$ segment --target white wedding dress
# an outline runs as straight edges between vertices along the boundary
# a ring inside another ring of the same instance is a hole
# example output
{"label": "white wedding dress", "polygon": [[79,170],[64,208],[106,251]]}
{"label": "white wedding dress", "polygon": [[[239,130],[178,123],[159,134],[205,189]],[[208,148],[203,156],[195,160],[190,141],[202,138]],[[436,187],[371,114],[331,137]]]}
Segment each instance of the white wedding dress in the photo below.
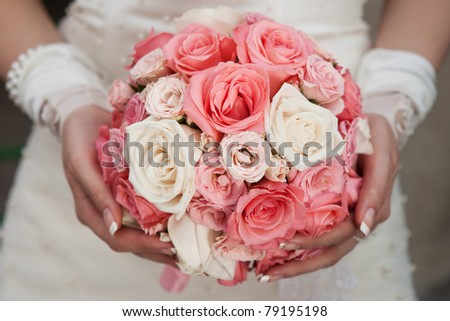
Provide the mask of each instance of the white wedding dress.
{"label": "white wedding dress", "polygon": [[[408,235],[399,188],[397,184],[393,193],[391,218],[334,267],[276,283],[258,284],[253,276],[245,284],[230,288],[220,286],[212,279],[205,277],[193,277],[184,292],[176,295],[165,292],[159,285],[159,279],[163,266],[128,254],[115,253],[89,230],[77,221],[71,192],[66,181],[62,167],[60,142],[45,128],[35,126],[27,144],[8,203],[0,263],[0,299],[40,299],[68,300],[73,299],[176,300],[273,300],[281,299],[302,300],[381,300],[416,299],[412,284],[412,267],[408,254]],[[340,62],[354,71],[362,54],[369,48],[368,27],[362,20],[364,0],[240,0],[230,1],[208,0],[80,0],[73,3],[61,28],[64,37],[87,53],[98,67],[98,72],[107,87],[116,77],[123,77],[126,73],[123,67],[127,62],[134,43],[145,36],[154,25],[155,31],[174,31],[173,18],[194,7],[212,7],[222,4],[241,10],[261,12],[279,21],[303,30],[319,41],[324,48],[335,54]]]}

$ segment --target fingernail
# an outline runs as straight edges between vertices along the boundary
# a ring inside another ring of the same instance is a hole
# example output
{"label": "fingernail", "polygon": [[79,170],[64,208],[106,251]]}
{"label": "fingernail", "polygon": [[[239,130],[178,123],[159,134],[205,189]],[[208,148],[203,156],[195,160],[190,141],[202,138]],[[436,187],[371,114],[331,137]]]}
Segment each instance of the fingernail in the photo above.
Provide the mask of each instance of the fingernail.
{"label": "fingernail", "polygon": [[285,250],[290,251],[297,250],[301,249],[301,246],[299,244],[295,243],[286,243],[284,247],[282,248]]}
{"label": "fingernail", "polygon": [[110,235],[113,236],[117,232],[118,228],[118,226],[114,219],[114,218],[110,209],[106,208],[103,212],[103,218],[105,223],[109,230]]}
{"label": "fingernail", "polygon": [[264,275],[262,276],[258,279],[259,284],[260,283],[268,283],[270,281],[271,277],[267,275]]}
{"label": "fingernail", "polygon": [[373,221],[375,216],[375,211],[373,208],[369,208],[365,213],[363,221],[360,226],[360,231],[367,237],[369,234],[373,225]]}
{"label": "fingernail", "polygon": [[159,251],[160,253],[171,256],[175,254],[177,254],[173,252],[174,248],[170,248],[172,249],[164,249]]}
{"label": "fingernail", "polygon": [[168,233],[161,233],[160,236],[160,241],[164,243],[167,243],[171,241],[170,237]]}
{"label": "fingernail", "polygon": [[280,243],[279,245],[279,249],[284,249],[286,245],[286,243],[282,242],[284,243]]}
{"label": "fingernail", "polygon": [[283,279],[283,276],[279,275],[264,275],[260,277],[258,281],[260,283],[265,283],[274,282]]}
{"label": "fingernail", "polygon": [[177,254],[177,252],[176,248],[171,248],[170,250],[173,254]]}

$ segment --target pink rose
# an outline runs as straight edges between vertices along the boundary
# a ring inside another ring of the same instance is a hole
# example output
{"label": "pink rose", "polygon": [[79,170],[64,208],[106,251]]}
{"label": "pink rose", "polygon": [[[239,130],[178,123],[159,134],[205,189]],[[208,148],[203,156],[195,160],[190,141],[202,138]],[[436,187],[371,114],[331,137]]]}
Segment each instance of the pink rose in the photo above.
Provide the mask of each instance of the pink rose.
{"label": "pink rose", "polygon": [[305,225],[305,205],[300,201],[304,198],[301,190],[295,186],[284,183],[278,183],[267,181],[252,188],[247,195],[241,197],[237,205],[236,209],[229,218],[227,232],[230,238],[237,240],[241,240],[248,246],[259,249],[264,249],[277,248],[279,244],[293,237],[297,230],[301,230]]}
{"label": "pink rose", "polygon": [[154,235],[166,228],[167,221],[171,215],[158,210],[154,205],[150,203],[142,197],[137,195],[131,183],[126,178],[121,178],[117,180],[114,193],[115,195],[115,199],[122,207],[126,209],[137,222],[142,229],[146,233],[150,235]]}
{"label": "pink rose", "polygon": [[237,180],[243,182],[255,183],[259,181],[263,178],[268,167],[266,156],[266,151],[270,152],[270,147],[263,137],[254,132],[247,131],[249,132],[242,132],[225,136],[221,142],[221,152],[222,162],[229,173]]}
{"label": "pink rose", "polygon": [[162,77],[152,84],[147,85],[145,97],[145,107],[149,115],[151,115],[153,119],[172,119],[179,120],[184,117],[183,109],[184,101],[184,96],[186,88],[186,82],[178,76],[180,75],[173,75],[175,76]]}
{"label": "pink rose", "polygon": [[184,110],[188,117],[207,134],[213,137],[216,141],[220,141],[224,133],[232,133],[246,131],[253,131],[259,134],[264,134],[264,112],[269,106],[269,82],[267,73],[264,69],[252,64],[242,65],[231,62],[227,62],[199,73],[191,78],[189,87],[186,93]]}
{"label": "pink rose", "polygon": [[265,251],[251,248],[246,245],[240,241],[224,236],[218,238],[215,244],[215,250],[223,257],[230,260],[239,261],[254,261],[261,260],[265,255]]}
{"label": "pink rose", "polygon": [[226,227],[228,218],[230,213],[223,209],[223,207],[213,203],[211,203],[202,198],[198,199],[192,199],[187,209],[187,213],[195,223],[200,224],[208,228],[212,229],[216,231],[223,231]]}
{"label": "pink rose", "polygon": [[125,209],[135,218],[138,211],[135,200],[136,194],[132,185],[127,178],[121,178],[117,180],[116,184],[113,189],[114,193],[115,199],[119,205],[121,205]]}
{"label": "pink rose", "polygon": [[344,161],[348,167],[352,167],[355,163],[357,159],[357,154],[369,154],[373,153],[373,147],[370,141],[371,136],[368,122],[368,118],[356,118],[351,122],[347,120],[342,121],[339,125],[339,129],[346,142],[345,149],[342,157]]}
{"label": "pink rose", "polygon": [[145,86],[146,85],[157,80],[158,78],[172,74],[173,72],[167,65],[167,61],[163,51],[161,48],[157,48],[144,56],[139,60],[136,63],[130,70],[129,74],[130,78],[130,82],[133,82],[139,85]]}
{"label": "pink rose", "polygon": [[353,169],[349,169],[348,177],[346,187],[346,194],[344,198],[343,196],[344,203],[343,201],[343,206],[352,210],[358,201],[359,197],[359,193],[363,182],[363,178],[358,175]]}
{"label": "pink rose", "polygon": [[342,98],[344,103],[345,108],[338,116],[339,121],[347,120],[351,121],[356,118],[363,117],[361,100],[360,89],[356,83],[353,79],[349,70],[346,70],[342,76],[345,82],[344,95]]}
{"label": "pink rose", "polygon": [[119,171],[123,171],[127,167],[124,158],[125,135],[124,131],[116,128],[110,128],[110,137],[108,149],[111,154],[116,165],[116,169]]}
{"label": "pink rose", "polygon": [[[103,146],[109,141],[110,137],[109,131],[110,131],[109,127],[105,125],[103,125],[99,127],[98,132],[98,136],[95,142],[95,144],[97,152],[97,159],[101,165],[104,160],[108,162],[112,161],[111,160],[111,156],[110,155],[106,156],[103,149]],[[109,157],[108,160],[104,158]]]}
{"label": "pink rose", "polygon": [[172,34],[168,33],[163,33],[155,34],[152,29],[149,36],[136,44],[134,48],[133,61],[132,66],[134,66],[138,60],[139,60],[147,54],[154,50],[158,48],[162,48],[173,36]]}
{"label": "pink rose", "polygon": [[113,107],[117,109],[122,111],[125,106],[131,98],[136,92],[126,83],[119,79],[116,79],[111,86],[109,90],[108,101]]}
{"label": "pink rose", "polygon": [[208,157],[212,154],[217,153],[219,152],[219,148],[220,144],[217,142],[215,142],[213,137],[204,133],[201,134],[200,149],[205,152]]}
{"label": "pink rose", "polygon": [[298,73],[304,65],[309,55],[313,53],[314,47],[314,43],[311,41],[300,32],[290,27],[266,20],[262,20],[258,22],[250,25],[242,25],[235,28],[233,36],[237,44],[237,50],[238,58],[241,63],[253,63],[261,66],[268,71],[271,79],[271,91],[273,95],[289,77]]}
{"label": "pink rose", "polygon": [[342,112],[344,108],[344,103],[341,98],[344,93],[344,79],[337,70],[336,70],[331,62],[327,61],[315,54],[309,56],[306,62],[303,75],[302,92],[308,99],[313,100],[332,111],[336,115]]}
{"label": "pink rose", "polygon": [[[103,179],[106,184],[111,187],[113,186],[115,177],[120,173],[124,171],[123,152],[123,139],[122,142],[118,136],[119,135],[115,135],[115,131],[120,131],[117,129],[111,129],[106,126],[101,126],[99,129],[99,135],[95,142],[97,151],[97,156],[100,167],[102,174]],[[111,138],[111,132],[113,133],[113,138],[115,139],[115,143]]]}
{"label": "pink rose", "polygon": [[288,251],[281,249],[272,249],[268,250],[264,258],[256,263],[256,267],[255,274],[263,274],[271,267],[275,265],[282,264],[292,260],[299,261],[304,261],[308,259],[314,258],[323,253],[324,249],[314,249],[302,250]]}
{"label": "pink rose", "polygon": [[124,119],[127,126],[141,121],[147,118],[146,110],[144,102],[142,100],[141,95],[140,93],[136,93],[130,100],[126,106],[124,112]]}
{"label": "pink rose", "polygon": [[159,232],[167,230],[167,220],[173,215],[166,213],[162,212],[153,204],[149,202],[144,198],[140,196],[136,196],[135,200],[137,211],[135,218],[139,224],[142,230],[149,235],[155,235]]}
{"label": "pink rose", "polygon": [[340,200],[345,187],[347,176],[344,167],[337,162],[339,161],[333,161],[328,166],[326,161],[312,167],[310,167],[302,171],[300,171],[292,168],[288,176],[288,182],[300,188],[304,193],[303,203],[304,202],[309,204],[315,201],[320,201],[322,204],[327,203],[334,203]]}
{"label": "pink rose", "polygon": [[218,283],[223,286],[234,286],[243,282],[246,281],[248,272],[248,263],[244,262],[236,262],[236,266],[233,280],[226,280],[218,279]]}
{"label": "pink rose", "polygon": [[219,161],[219,154],[204,154],[196,166],[196,170],[195,183],[197,191],[209,202],[217,205],[223,208],[223,210],[231,212],[235,207],[235,205],[240,197],[247,192],[246,184],[242,181],[237,180],[230,175]]}
{"label": "pink rose", "polygon": [[268,269],[273,266],[277,264],[283,264],[288,261],[292,260],[301,254],[304,250],[288,251],[281,249],[277,248],[275,249],[271,249],[267,251],[263,259],[256,262],[256,270],[255,272],[257,275],[262,274]]}
{"label": "pink rose", "polygon": [[124,115],[123,111],[117,110],[119,109],[114,109],[111,116],[111,127],[114,128],[121,128],[124,120]]}
{"label": "pink rose", "polygon": [[236,45],[234,41],[220,33],[218,33],[211,28],[197,24],[191,24],[182,31],[171,39],[164,47],[164,52],[169,62],[169,66],[174,70],[178,71],[189,77],[201,71],[217,65],[218,63],[233,60],[235,60],[236,52]]}
{"label": "pink rose", "polygon": [[300,233],[304,234],[310,237],[316,237],[321,235],[326,232],[330,231],[337,225],[345,219],[349,214],[348,210],[341,206],[333,204],[328,205],[324,205],[319,207],[313,208],[308,209],[306,216],[306,225],[304,229]]}
{"label": "pink rose", "polygon": [[356,132],[355,127],[356,129],[356,121],[351,122],[347,120],[344,120],[339,123],[339,131],[346,142],[345,148],[342,157],[345,163],[348,167],[352,167],[354,163],[355,163],[357,159],[356,146],[355,134]]}

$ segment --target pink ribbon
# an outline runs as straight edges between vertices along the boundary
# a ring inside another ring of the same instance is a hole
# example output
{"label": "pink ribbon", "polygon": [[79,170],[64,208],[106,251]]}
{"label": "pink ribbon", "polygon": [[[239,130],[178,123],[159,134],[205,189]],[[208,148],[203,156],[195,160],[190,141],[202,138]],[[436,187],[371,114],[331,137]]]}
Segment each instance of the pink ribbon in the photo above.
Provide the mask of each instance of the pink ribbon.
{"label": "pink ribbon", "polygon": [[182,292],[187,285],[190,279],[190,276],[185,274],[179,270],[171,266],[166,265],[161,275],[160,279],[160,283],[163,288],[168,292],[173,293],[178,293]]}

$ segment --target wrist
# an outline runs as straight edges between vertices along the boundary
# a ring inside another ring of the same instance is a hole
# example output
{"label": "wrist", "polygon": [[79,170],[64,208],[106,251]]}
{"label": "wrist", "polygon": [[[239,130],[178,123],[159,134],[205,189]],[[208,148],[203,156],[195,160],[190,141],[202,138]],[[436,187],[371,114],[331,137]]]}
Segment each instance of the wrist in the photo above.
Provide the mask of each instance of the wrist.
{"label": "wrist", "polygon": [[73,45],[65,43],[57,43],[38,47],[30,50],[26,53],[19,56],[18,60],[13,64],[8,75],[7,87],[11,98],[33,121],[46,126],[56,133],[60,133],[62,125],[69,114],[80,107],[88,105],[95,105],[106,110],[112,110],[107,101],[107,93],[106,88],[96,73],[95,66],[86,55]]}
{"label": "wrist", "polygon": [[377,48],[368,51],[363,57],[357,75],[357,79],[361,89],[363,100],[363,110],[367,113],[379,114],[386,118],[391,126],[400,148],[404,146],[417,125],[421,122],[432,107],[436,98],[435,73],[434,68],[428,60],[416,53],[399,50]]}
{"label": "wrist", "polygon": [[401,149],[406,143],[408,139],[413,133],[418,121],[414,113],[414,109],[412,105],[411,99],[402,93],[396,92],[382,92],[378,93],[368,94],[363,97],[363,109],[366,115],[377,115],[383,118],[388,124],[397,143],[399,149]]}

